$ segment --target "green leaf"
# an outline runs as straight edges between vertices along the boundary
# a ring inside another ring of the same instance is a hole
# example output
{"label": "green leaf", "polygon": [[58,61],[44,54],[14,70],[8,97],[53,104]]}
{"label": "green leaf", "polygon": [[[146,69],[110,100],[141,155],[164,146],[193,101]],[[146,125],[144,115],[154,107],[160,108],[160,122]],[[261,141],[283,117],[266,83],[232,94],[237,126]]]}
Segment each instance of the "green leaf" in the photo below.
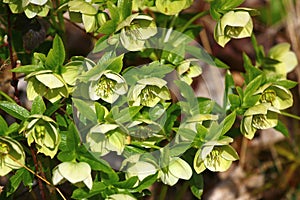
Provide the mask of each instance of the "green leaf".
{"label": "green leaf", "polygon": [[85,117],[91,121],[96,123],[97,122],[97,118],[96,114],[92,108],[91,109],[92,102],[88,103],[88,101],[80,100],[82,99],[72,98],[74,105],[78,110],[78,111],[81,115]]}
{"label": "green leaf", "polygon": [[261,75],[259,76],[258,76],[249,83],[246,88],[244,92],[244,99],[251,98],[251,97],[258,89],[261,85],[264,79],[264,77],[265,76]]}
{"label": "green leaf", "polygon": [[145,189],[146,189],[154,183],[157,179],[158,173],[151,175],[142,180],[139,185],[131,190],[131,192],[139,192]]}
{"label": "green leaf", "polygon": [[289,89],[294,88],[297,84],[298,86],[298,82],[293,81],[289,80],[278,80],[280,81],[276,81],[274,84],[274,85],[278,85],[283,87],[287,89]]}
{"label": "green leaf", "polygon": [[115,4],[114,4],[110,1],[107,2],[107,7],[111,16],[111,19],[116,22],[119,23],[117,22],[121,21],[120,19],[119,10],[116,6]]}
{"label": "green leaf", "polygon": [[65,58],[65,50],[64,45],[61,38],[57,35],[56,35],[53,41],[53,46],[51,50],[49,52],[46,59],[46,63],[45,63],[47,68],[54,71],[55,70],[59,69],[58,67],[62,66],[64,62]]}
{"label": "green leaf", "polygon": [[236,112],[234,111],[225,118],[220,125],[221,129],[222,127],[221,131],[221,135],[223,135],[228,132],[233,125],[235,121],[236,117]]}
{"label": "green leaf", "polygon": [[289,137],[290,135],[289,136],[289,131],[285,125],[282,121],[278,120],[278,122],[276,126],[274,128],[278,131],[282,133],[285,137]]}
{"label": "green leaf", "polygon": [[44,103],[43,98],[41,96],[37,96],[33,101],[31,111],[32,116],[34,114],[42,114],[46,111],[46,107]]}
{"label": "green leaf", "polygon": [[119,10],[120,17],[120,21],[122,21],[126,19],[127,17],[131,15],[132,11],[132,0],[118,0],[118,2],[117,6]]}
{"label": "green leaf", "polygon": [[0,137],[2,134],[3,136],[6,131],[7,131],[8,127],[7,123],[6,122],[3,118],[4,117],[0,116]]}
{"label": "green leaf", "polygon": [[197,199],[201,199],[203,192],[203,186],[204,188],[203,182],[203,178],[201,174],[193,174],[193,175],[190,182],[190,187],[191,191],[193,194]]}
{"label": "green leaf", "polygon": [[130,106],[132,107],[127,107],[117,113],[113,114],[113,117],[117,122],[122,124],[128,122],[132,121],[133,119],[139,112],[142,108],[144,106]]}
{"label": "green leaf", "polygon": [[30,189],[33,184],[33,180],[29,171],[28,171],[24,168],[20,168],[22,169],[17,170],[15,174],[9,178],[10,183],[9,181],[9,190],[7,192],[7,196],[9,196],[15,192],[18,188],[21,182],[23,182],[25,186],[30,186]]}
{"label": "green leaf", "polygon": [[123,181],[115,183],[113,185],[118,188],[125,189],[129,189],[133,188],[136,183],[137,183],[138,179],[138,177],[136,176],[132,176],[134,177],[131,177]]}
{"label": "green leaf", "polygon": [[90,198],[94,196],[103,192],[103,190],[105,190],[107,186],[102,182],[94,182],[91,190],[89,190],[86,188],[79,188],[73,191],[71,198],[76,199],[85,199]]}
{"label": "green leaf", "polygon": [[118,176],[115,172],[106,161],[101,159],[102,158],[97,158],[90,153],[86,148],[82,146],[78,152],[77,154],[77,158],[79,161],[88,163],[91,166],[92,170],[100,171],[108,174],[111,179],[116,182],[118,181]]}
{"label": "green leaf", "polygon": [[6,101],[0,101],[0,109],[4,110],[7,113],[13,117],[22,120],[24,120],[29,117],[30,113],[29,111],[15,103],[10,102]]}
{"label": "green leaf", "polygon": [[46,69],[41,65],[23,65],[25,66],[20,66],[11,70],[12,72],[19,73],[23,73],[28,74],[33,72],[40,71]]}

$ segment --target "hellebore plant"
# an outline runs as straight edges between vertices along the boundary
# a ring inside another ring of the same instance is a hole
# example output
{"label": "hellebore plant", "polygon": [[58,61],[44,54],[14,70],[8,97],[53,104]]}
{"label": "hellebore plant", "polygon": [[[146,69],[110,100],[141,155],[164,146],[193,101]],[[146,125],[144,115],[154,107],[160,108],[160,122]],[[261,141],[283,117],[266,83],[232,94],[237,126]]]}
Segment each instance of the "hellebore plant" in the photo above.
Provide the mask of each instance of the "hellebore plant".
{"label": "hellebore plant", "polygon": [[128,97],[129,103],[133,106],[139,106],[141,105],[149,107],[153,107],[161,101],[169,100],[170,96],[169,91],[167,87],[167,82],[162,79],[161,79],[153,77],[151,78],[147,78],[139,80],[138,80],[136,85],[130,88],[129,92],[128,93]]}
{"label": "hellebore plant", "polygon": [[80,186],[82,186],[79,184],[83,183],[87,188],[91,189],[93,185],[93,182],[91,174],[91,169],[90,165],[84,162],[79,162],[79,163],[75,161],[76,162],[64,162],[60,164],[53,169],[53,174],[52,181],[54,185],[56,185],[62,183],[67,180],[73,184]]}
{"label": "hellebore plant", "polygon": [[126,137],[120,130],[118,125],[114,124],[100,124],[91,128],[90,132],[86,135],[86,140],[89,146],[92,151],[98,153],[102,156],[106,155],[107,154],[112,151],[116,151],[119,156],[123,151],[125,146],[126,138]]}
{"label": "hellebore plant", "polygon": [[[256,11],[249,8],[238,8],[245,0],[206,0],[197,12],[184,11],[196,1],[188,0],[67,0],[60,1],[38,0],[4,0],[0,5],[0,55],[1,73],[5,65],[10,65],[12,74],[11,82],[15,92],[11,95],[0,91],[0,176],[7,176],[8,186],[0,187],[0,199],[17,199],[20,191],[29,191],[34,197],[37,190],[41,191],[39,197],[44,200],[48,197],[55,199],[85,199],[130,200],[143,199],[150,195],[154,184],[180,187],[178,199],[184,195],[188,187],[196,198],[200,200],[203,190],[202,173],[205,169],[216,172],[226,171],[239,156],[231,144],[240,135],[252,140],[257,130],[273,128],[287,135],[287,129],[280,120],[280,114],[300,119],[282,110],[292,107],[293,97],[290,89],[298,84],[288,79],[287,75],[298,63],[295,54],[287,43],[276,45],[266,55],[263,47],[258,45],[253,32],[252,17]],[[235,83],[230,71],[230,67],[217,58],[209,55],[197,42],[199,35],[206,27],[199,24],[197,20],[209,14],[216,22],[214,33],[215,41],[223,48],[230,40],[251,37],[255,59],[244,54],[244,84],[240,87]],[[202,74],[202,66],[223,68],[225,77],[214,77],[216,84],[209,85],[208,89],[224,85],[222,106],[211,98],[195,96],[193,80]],[[71,40],[69,24],[92,41],[94,48],[88,56],[71,56],[74,49],[70,49],[69,40]],[[30,102],[25,104],[19,92],[18,79],[24,76],[27,83],[27,97]],[[163,186],[159,199],[166,199],[167,186]],[[18,31],[15,25],[24,23],[28,23],[28,27],[21,27]],[[104,160],[116,154],[112,161]],[[66,186],[68,186],[61,193],[59,188]],[[18,189],[21,182],[23,190]],[[55,190],[60,196],[54,195]]]}
{"label": "hellebore plant", "polygon": [[60,135],[58,131],[57,125],[55,121],[49,117],[41,115],[35,114],[36,115],[32,115],[25,121],[20,129],[20,133],[23,133],[27,140],[29,146],[33,143],[35,143],[35,145],[38,151],[39,152],[51,157],[52,159],[56,154],[61,140]]}
{"label": "hellebore plant", "polygon": [[281,43],[271,48],[269,52],[267,57],[273,59],[277,61],[279,61],[279,63],[265,66],[265,69],[274,73],[277,75],[279,75],[281,79],[286,79],[287,73],[291,72],[297,65],[298,63],[296,55],[294,52],[290,51],[290,44],[286,43]]}
{"label": "hellebore plant", "polygon": [[120,37],[121,44],[122,44],[124,48],[130,51],[138,51],[144,48],[145,41],[156,34],[157,33],[157,29],[152,17],[144,15],[134,14],[127,18],[121,23],[117,26],[117,31],[121,30]]}
{"label": "hellebore plant", "polygon": [[257,129],[266,129],[271,128],[276,126],[278,122],[278,115],[280,112],[279,110],[271,105],[271,103],[261,103],[247,109],[242,120],[240,128],[241,132],[246,138],[251,139],[253,138],[255,133]]}
{"label": "hellebore plant", "polygon": [[283,110],[288,108],[292,106],[293,104],[293,99],[292,94],[289,90],[282,86],[269,83],[271,84],[266,84],[259,88],[255,94],[261,94],[260,102],[263,103],[271,103],[271,105],[279,110]]}
{"label": "hellebore plant", "polygon": [[51,1],[45,0],[33,0],[23,1],[14,0],[12,1],[8,0],[4,0],[3,3],[8,3],[9,6],[12,13],[16,13],[15,14],[24,12],[27,17],[29,18],[33,18],[37,15],[41,17],[46,17],[48,13],[52,6],[51,3]]}
{"label": "hellebore plant", "polygon": [[27,95],[28,99],[32,101],[33,100],[38,96],[43,96],[47,99],[53,103],[63,97],[68,97],[69,93],[69,90],[67,85],[61,76],[57,74],[52,73],[52,71],[48,70],[44,70],[42,71],[34,72],[27,75],[26,79],[28,83],[27,88]]}
{"label": "hellebore plant", "polygon": [[4,176],[6,175],[13,170],[15,170],[21,168],[25,165],[25,154],[22,146],[15,140],[9,137],[5,136],[0,136],[0,176]]}
{"label": "hellebore plant", "polygon": [[216,41],[219,45],[223,47],[232,39],[237,39],[249,37],[251,36],[253,28],[253,23],[250,15],[249,12],[241,10],[233,10],[235,11],[230,11],[223,15],[219,21],[218,21],[214,31],[214,37]]}
{"label": "hellebore plant", "polygon": [[124,78],[120,75],[110,70],[107,70],[95,76],[90,79],[91,82],[89,86],[89,93],[91,100],[96,100],[101,99],[107,102],[112,104],[113,103],[118,99],[120,95],[123,95],[127,93],[128,87]]}

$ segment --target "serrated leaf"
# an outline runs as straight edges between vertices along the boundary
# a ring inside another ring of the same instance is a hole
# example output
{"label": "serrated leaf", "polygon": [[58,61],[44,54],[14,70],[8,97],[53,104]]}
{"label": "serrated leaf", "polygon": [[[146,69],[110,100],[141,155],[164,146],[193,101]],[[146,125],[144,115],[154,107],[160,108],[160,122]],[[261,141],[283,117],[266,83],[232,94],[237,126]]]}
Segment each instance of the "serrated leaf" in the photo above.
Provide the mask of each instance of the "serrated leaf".
{"label": "serrated leaf", "polygon": [[0,109],[4,110],[7,113],[13,117],[22,120],[24,120],[29,117],[30,113],[29,111],[15,103],[10,102],[6,101],[0,101]]}
{"label": "serrated leaf", "polygon": [[61,38],[57,35],[56,35],[53,41],[53,46],[52,48],[49,52],[46,59],[46,63],[45,64],[48,69],[53,70],[53,71],[58,69],[58,67],[62,66],[64,62],[65,58],[65,50],[63,42]]}
{"label": "serrated leaf", "polygon": [[43,114],[45,112],[46,108],[45,104],[42,97],[41,96],[37,96],[33,101],[31,110],[31,114]]}

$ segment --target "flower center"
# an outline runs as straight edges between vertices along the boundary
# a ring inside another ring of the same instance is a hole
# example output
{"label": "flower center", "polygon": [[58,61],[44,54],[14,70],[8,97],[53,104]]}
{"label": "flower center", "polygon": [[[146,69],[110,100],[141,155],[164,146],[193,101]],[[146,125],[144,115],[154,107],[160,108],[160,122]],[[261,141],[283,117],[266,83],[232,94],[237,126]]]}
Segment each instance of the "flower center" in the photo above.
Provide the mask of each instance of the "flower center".
{"label": "flower center", "polygon": [[96,90],[96,94],[101,97],[107,97],[113,94],[114,92],[115,84],[116,86],[117,82],[113,80],[109,79],[105,76],[102,76],[99,81],[97,85],[98,86]]}
{"label": "flower center", "polygon": [[236,27],[230,26],[226,26],[225,29],[225,35],[232,37],[236,37],[240,34],[243,29],[243,27]]}
{"label": "flower center", "polygon": [[0,143],[0,154],[1,156],[5,155],[9,153],[9,146],[8,145],[4,143]]}
{"label": "flower center", "polygon": [[146,102],[153,100],[156,96],[157,94],[155,93],[155,89],[157,89],[156,86],[147,86],[141,91],[140,98],[141,96],[141,101]]}
{"label": "flower center", "polygon": [[264,103],[271,103],[272,106],[273,104],[273,103],[276,97],[276,92],[273,90],[269,90],[271,89],[264,91],[261,97],[261,102]]}
{"label": "flower center", "polygon": [[206,159],[207,159],[208,163],[210,163],[212,166],[216,166],[220,164],[219,156],[221,155],[222,151],[222,149],[218,147],[214,147],[214,148],[208,155]]}
{"label": "flower center", "polygon": [[265,127],[265,126],[268,122],[267,116],[263,114],[257,114],[259,115],[255,115],[254,114],[253,119],[252,123],[253,121],[253,126],[256,128],[260,129],[261,127]]}

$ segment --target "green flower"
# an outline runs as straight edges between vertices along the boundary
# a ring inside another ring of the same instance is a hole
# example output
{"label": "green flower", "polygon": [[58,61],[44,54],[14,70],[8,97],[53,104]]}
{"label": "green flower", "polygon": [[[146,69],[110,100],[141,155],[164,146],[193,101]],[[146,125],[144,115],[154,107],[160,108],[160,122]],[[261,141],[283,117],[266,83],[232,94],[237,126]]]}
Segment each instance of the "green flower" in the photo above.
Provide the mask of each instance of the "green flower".
{"label": "green flower", "polygon": [[102,157],[112,151],[116,151],[118,155],[121,155],[125,147],[126,137],[119,129],[119,126],[115,124],[99,124],[91,128],[90,132],[86,135],[86,140],[90,147],[91,151],[99,153]]}
{"label": "green flower", "polygon": [[120,40],[122,44],[127,50],[132,51],[138,51],[144,48],[145,41],[157,33],[157,29],[152,17],[144,15],[140,15],[137,13],[128,17],[122,22],[118,25],[117,30],[121,30],[120,36]]}
{"label": "green flower", "polygon": [[167,163],[161,164],[165,166],[159,166],[159,162],[153,157],[143,157],[139,155],[135,155],[130,157],[123,161],[122,165],[122,169],[125,170],[126,165],[126,177],[131,178],[129,177],[137,176],[140,182],[145,179],[145,178],[158,172],[158,178],[165,184],[172,186],[177,183],[179,179],[189,180],[192,175],[192,170],[188,163],[182,159],[178,157],[167,157]]}
{"label": "green flower", "polygon": [[138,106],[142,105],[144,106],[153,107],[158,103],[161,101],[169,100],[170,96],[169,91],[167,87],[167,82],[162,79],[154,77],[150,78],[147,78],[139,80],[135,86],[131,87],[128,94],[128,98],[130,105],[134,106]]}
{"label": "green flower", "polygon": [[266,129],[271,128],[276,126],[278,122],[278,113],[280,113],[280,111],[276,108],[271,105],[271,103],[262,103],[249,108],[244,114],[244,116],[241,122],[241,124],[240,128],[241,132],[246,138],[251,139],[253,138],[255,133],[257,129]]}
{"label": "green flower", "polygon": [[196,173],[200,173],[204,171],[207,167],[210,171],[216,171],[221,172],[225,171],[231,166],[232,162],[238,159],[238,155],[234,149],[228,144],[233,141],[231,138],[227,137],[222,137],[224,138],[217,141],[211,141],[204,144],[196,153],[194,159],[194,168],[196,172]]}
{"label": "green flower", "polygon": [[21,168],[25,163],[25,154],[23,149],[21,145],[15,140],[9,137],[5,136],[0,136],[0,176],[4,176],[6,175],[13,170]]}
{"label": "green flower", "polygon": [[267,84],[258,89],[258,91],[254,94],[261,94],[260,102],[263,103],[271,103],[271,107],[272,106],[280,110],[283,110],[288,108],[292,106],[293,104],[293,98],[292,94],[289,90],[282,86],[278,85],[271,84]]}
{"label": "green flower", "polygon": [[179,72],[180,79],[190,85],[193,81],[193,77],[194,78],[198,76],[202,73],[202,70],[200,66],[198,65],[197,60],[192,59],[188,59],[186,60],[180,64],[177,68],[178,74]]}
{"label": "green flower", "polygon": [[136,154],[129,157],[122,162],[122,166],[121,167],[122,171],[126,171],[126,177],[127,179],[131,177],[137,176],[139,181],[142,181],[147,177],[151,175],[154,175],[158,170],[155,164],[150,161],[152,160],[148,160],[148,162],[143,159],[141,155],[137,154]]}
{"label": "green flower", "polygon": [[61,138],[57,128],[56,122],[50,118],[46,116],[35,114],[37,115],[31,115],[22,125],[20,132],[24,132],[24,134],[27,139],[28,144],[29,146],[34,142],[39,153],[42,153],[52,158],[56,155]]}
{"label": "green flower", "polygon": [[[297,65],[298,63],[297,58],[294,52],[290,51],[290,44],[286,43],[281,43],[271,48],[268,54],[268,57],[272,59],[274,59],[281,62],[272,66],[271,67],[271,71],[272,71],[279,75],[283,78],[286,78],[287,73],[291,72]],[[269,71],[270,66],[267,66],[267,70]]]}
{"label": "green flower", "polygon": [[60,75],[56,74],[49,70],[41,70],[43,71],[33,72],[31,73],[26,76],[26,79],[28,83],[27,88],[27,96],[28,100],[32,101],[38,96],[42,96],[49,100],[49,101],[53,103],[62,98],[63,97],[68,97],[70,91],[67,85],[63,79]]}
{"label": "green flower", "polygon": [[241,38],[250,37],[252,33],[253,27],[252,19],[248,11],[236,10],[238,11],[230,11],[223,15],[223,17],[218,21],[214,31],[214,37],[216,41],[220,46],[224,47],[232,38],[237,39]]}
{"label": "green flower", "polygon": [[165,167],[160,170],[159,171],[158,176],[164,184],[170,185],[171,186],[175,185],[178,181],[180,179],[188,180],[191,178],[192,174],[192,170],[188,163],[182,159],[178,157],[172,157],[174,158],[170,158],[168,166]]}
{"label": "green flower", "polygon": [[56,166],[53,170],[53,174],[52,181],[54,185],[56,185],[65,181],[66,180],[72,183],[72,184],[76,184],[77,186],[81,186],[81,183],[84,183],[90,190],[92,187],[93,183],[91,173],[91,169],[90,165],[84,162],[78,162],[80,163],[74,162],[64,162]]}
{"label": "green flower", "polygon": [[193,2],[194,1],[188,0],[156,0],[155,3],[157,9],[162,13],[168,15],[175,15],[177,14],[184,9],[190,7]]}
{"label": "green flower", "polygon": [[96,100],[101,99],[109,103],[113,103],[118,99],[120,95],[124,95],[127,91],[128,87],[124,78],[120,75],[119,74],[109,70],[107,70],[95,76],[90,79],[91,82],[89,86],[89,95],[91,99],[92,100]]}
{"label": "green flower", "polygon": [[20,13],[24,12],[25,14],[28,18],[32,18],[36,16],[37,15],[41,17],[46,17],[51,7],[52,7],[51,2],[52,1],[44,0],[4,0],[3,2],[8,4],[12,13]]}

